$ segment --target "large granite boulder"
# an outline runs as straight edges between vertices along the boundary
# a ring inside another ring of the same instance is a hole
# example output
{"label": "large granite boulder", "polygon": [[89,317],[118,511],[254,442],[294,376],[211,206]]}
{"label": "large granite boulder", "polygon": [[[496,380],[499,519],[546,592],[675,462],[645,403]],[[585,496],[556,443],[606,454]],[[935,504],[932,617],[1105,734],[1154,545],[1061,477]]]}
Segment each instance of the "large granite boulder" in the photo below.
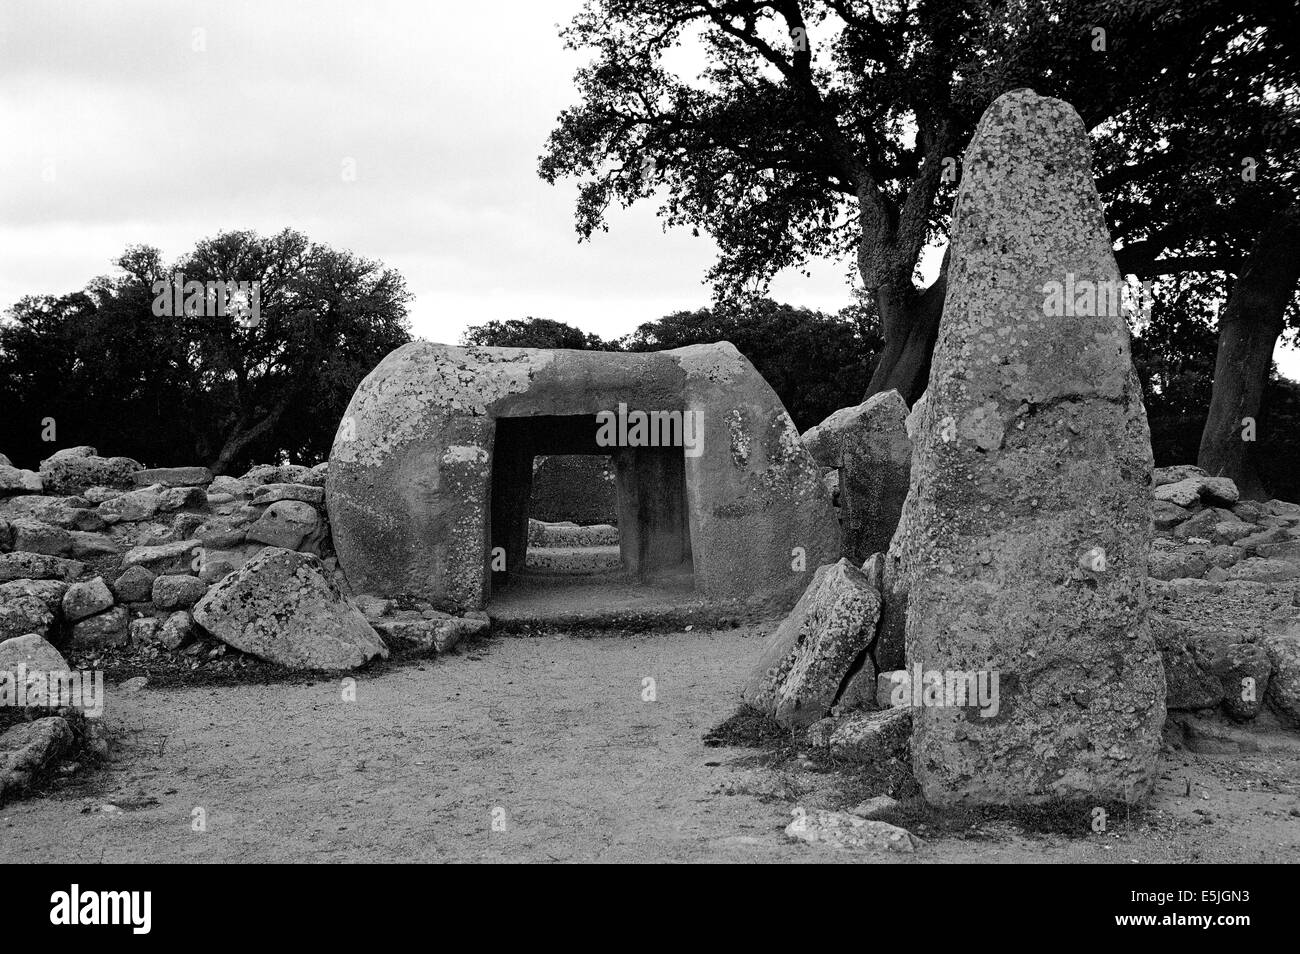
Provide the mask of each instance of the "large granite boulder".
{"label": "large granite boulder", "polygon": [[820,567],[793,610],[768,639],[743,693],[746,703],[771,716],[788,728],[803,728],[827,716],[853,664],[864,655],[874,635],[879,610],[880,596],[861,571],[844,558],[836,563]]}
{"label": "large granite boulder", "polygon": [[927,672],[997,675],[1000,698],[995,717],[983,718],[967,705],[925,704],[913,709],[912,765],[927,800],[938,805],[1047,803],[1060,799],[1137,800],[1152,789],[1165,712],[1165,685],[1160,656],[1148,628],[1145,589],[1151,534],[1151,451],[1148,427],[1119,298],[1122,286],[1092,175],[1086,128],[1069,104],[1021,89],[1000,96],[985,113],[965,156],[956,209],[944,312],[916,434],[909,495],[890,552],[887,600],[905,594],[906,663]]}
{"label": "large granite boulder", "polygon": [[212,587],[193,609],[194,620],[212,635],[235,648],[289,668],[298,669],[339,670],[357,668],[376,656],[388,658],[387,648],[359,610],[339,590],[316,557],[277,547],[269,547]]}
{"label": "large granite boulder", "polygon": [[912,446],[906,431],[907,406],[897,391],[891,390],[872,395],[866,402],[854,407],[840,409],[802,435],[803,442],[819,465],[839,469],[840,520],[843,537],[843,555],[856,563],[861,563],[874,553],[887,550],[896,528],[908,490]]}

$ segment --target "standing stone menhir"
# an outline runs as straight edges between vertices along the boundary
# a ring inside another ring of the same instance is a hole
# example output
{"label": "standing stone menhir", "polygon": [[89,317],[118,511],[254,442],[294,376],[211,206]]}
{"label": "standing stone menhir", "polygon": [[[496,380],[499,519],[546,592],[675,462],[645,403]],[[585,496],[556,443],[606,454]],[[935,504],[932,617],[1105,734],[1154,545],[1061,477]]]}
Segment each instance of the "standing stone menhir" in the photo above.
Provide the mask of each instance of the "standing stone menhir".
{"label": "standing stone menhir", "polygon": [[963,178],[954,213],[953,246],[944,311],[926,395],[917,423],[909,493],[889,557],[890,591],[907,593],[906,648],[908,669],[957,674],[946,683],[983,671],[997,676],[998,705],[982,710],[935,692],[914,712],[913,765],[927,801],[941,805],[1039,803],[1057,799],[1104,801],[1141,799],[1152,786],[1165,711],[1165,689],[1160,657],[1147,626],[1145,579],[1151,528],[1149,433],[1124,318],[1118,306],[1119,275],[1092,175],[1086,128],[1069,104],[1022,89],[1003,95],[987,110],[964,157]]}

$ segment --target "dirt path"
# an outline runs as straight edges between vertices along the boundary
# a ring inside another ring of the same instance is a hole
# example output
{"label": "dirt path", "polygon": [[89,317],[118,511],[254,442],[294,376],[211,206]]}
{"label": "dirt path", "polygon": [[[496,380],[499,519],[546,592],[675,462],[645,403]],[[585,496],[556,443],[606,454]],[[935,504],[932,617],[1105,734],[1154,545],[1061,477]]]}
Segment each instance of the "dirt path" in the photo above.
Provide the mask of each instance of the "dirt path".
{"label": "dirt path", "polygon": [[[1150,822],[1134,831],[1073,839],[992,831],[971,839],[933,839],[914,857],[848,857],[789,842],[781,835],[792,803],[787,799],[732,793],[754,757],[750,750],[705,748],[700,737],[736,707],[738,681],[757,650],[758,631],[738,630],[585,639],[569,636],[488,639],[456,655],[357,676],[356,702],[344,701],[338,680],[306,685],[247,685],[110,692],[106,717],[119,739],[109,767],[36,798],[0,807],[0,861],[835,861],[1299,861],[1300,849],[1299,761],[1294,748],[1246,756],[1172,755]],[[645,677],[654,678],[657,701],[642,701]],[[206,832],[191,830],[196,807],[206,814]]]}

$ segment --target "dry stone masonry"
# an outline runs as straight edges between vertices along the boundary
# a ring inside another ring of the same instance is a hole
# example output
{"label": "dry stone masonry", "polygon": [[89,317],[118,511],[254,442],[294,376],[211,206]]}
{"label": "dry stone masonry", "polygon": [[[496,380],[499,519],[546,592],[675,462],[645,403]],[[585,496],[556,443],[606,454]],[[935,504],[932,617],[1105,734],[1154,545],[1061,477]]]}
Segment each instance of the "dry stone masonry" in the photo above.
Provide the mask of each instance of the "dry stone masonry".
{"label": "dry stone masonry", "polygon": [[389,654],[381,635],[346,595],[346,581],[338,571],[323,507],[326,466],[257,466],[242,477],[215,476],[205,467],[144,468],[126,457],[104,458],[89,446],[56,451],[36,472],[16,470],[6,458],[0,465],[0,553],[0,645],[14,647],[22,640],[40,640],[55,657],[58,646],[75,655],[127,649],[205,657],[221,644],[291,668],[346,669]]}
{"label": "dry stone masonry", "polygon": [[[820,474],[774,391],[732,345],[723,343],[645,354],[503,348],[458,348],[416,341],[391,353],[360,385],[336,433],[326,497],[339,560],[354,588],[385,597],[416,595],[450,612],[482,611],[495,581],[526,565],[529,502],[534,458],[555,454],[608,454],[614,460],[622,566],[640,579],[689,572],[697,592],[714,599],[794,599],[818,565],[837,559],[841,540]],[[596,416],[621,410],[672,415],[690,423],[691,446],[601,446]]]}

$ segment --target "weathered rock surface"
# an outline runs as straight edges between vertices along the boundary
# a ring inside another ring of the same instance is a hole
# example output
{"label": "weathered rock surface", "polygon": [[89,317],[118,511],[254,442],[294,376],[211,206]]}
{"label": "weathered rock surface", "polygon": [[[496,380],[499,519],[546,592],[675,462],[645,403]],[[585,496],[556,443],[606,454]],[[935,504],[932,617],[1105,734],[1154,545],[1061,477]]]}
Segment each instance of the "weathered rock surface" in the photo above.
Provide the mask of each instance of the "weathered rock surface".
{"label": "weathered rock surface", "polygon": [[110,609],[114,604],[114,596],[105,582],[101,577],[96,577],[91,580],[72,584],[64,595],[62,604],[63,614],[67,622],[74,623]]}
{"label": "weathered rock surface", "polygon": [[57,716],[50,716],[16,725],[0,735],[0,801],[27,786],[52,764],[72,743],[73,733],[65,719]]}
{"label": "weathered rock surface", "polygon": [[70,531],[30,518],[19,517],[9,521],[13,537],[13,550],[56,556],[69,556],[72,548],[72,537]]}
{"label": "weathered rock surface", "polygon": [[186,467],[172,467],[145,469],[136,472],[133,476],[134,486],[143,487],[158,484],[167,487],[200,487],[210,484],[213,480],[213,475],[207,467],[199,466],[188,466]]}
{"label": "weathered rock surface", "polygon": [[153,582],[151,593],[152,601],[157,608],[163,610],[177,610],[191,607],[206,593],[208,586],[196,577],[191,575],[171,574],[157,577]]}
{"label": "weathered rock surface", "polygon": [[84,564],[78,561],[52,556],[20,552],[0,554],[0,583],[22,579],[41,580],[45,579],[74,580],[84,572]]}
{"label": "weathered rock surface", "polygon": [[47,640],[35,633],[0,640],[0,673],[17,673],[19,665],[24,665],[28,672],[69,672],[69,665],[61,653]]}
{"label": "weathered rock surface", "polygon": [[861,850],[912,853],[922,846],[921,840],[904,829],[881,821],[863,818],[853,813],[815,810],[804,813],[802,809],[795,809],[795,819],[785,828],[785,833],[790,839],[840,850]]}
{"label": "weathered rock surface", "polygon": [[22,596],[33,596],[44,602],[51,612],[57,616],[61,611],[62,599],[69,585],[61,580],[42,580],[18,579],[0,584],[0,603]]}
{"label": "weathered rock surface", "polygon": [[865,818],[873,818],[886,813],[894,811],[900,807],[900,803],[895,799],[886,795],[879,795],[865,800],[848,811],[852,814]]}
{"label": "weathered rock surface", "polygon": [[157,575],[172,574],[184,574],[193,569],[202,549],[200,542],[196,538],[158,545],[134,547],[126,553],[123,559],[123,569],[139,566],[146,568]]}
{"label": "weathered rock surface", "polygon": [[1287,561],[1260,557],[1252,557],[1243,560],[1226,571],[1229,579],[1265,582],[1278,582],[1292,579],[1300,575],[1300,567]]}
{"label": "weathered rock surface", "polygon": [[1224,648],[1210,663],[1211,671],[1219,680],[1224,692],[1224,709],[1233,718],[1239,721],[1246,721],[1255,718],[1261,711],[1268,687],[1272,670],[1272,662],[1266,649],[1262,646],[1250,643],[1233,643]]}
{"label": "weathered rock surface", "polygon": [[911,708],[891,708],[868,712],[853,712],[841,719],[830,734],[829,745],[832,757],[855,763],[879,765],[895,758],[906,758],[913,724]]}
{"label": "weathered rock surface", "polygon": [[316,509],[309,504],[293,499],[282,499],[269,505],[266,510],[247,530],[247,539],[272,546],[293,550],[318,548],[322,533],[322,521]]}
{"label": "weathered rock surface", "polygon": [[956,206],[945,307],[914,443],[910,492],[890,552],[886,603],[905,601],[906,662],[929,670],[1000,674],[999,715],[982,719],[963,706],[924,706],[913,710],[913,769],[927,800],[937,805],[1042,803],[1061,798],[1138,800],[1151,790],[1165,713],[1165,689],[1160,657],[1147,627],[1145,587],[1151,528],[1151,444],[1119,296],[1120,280],[1092,176],[1086,130],[1070,105],[1023,89],[1004,94],[987,110],[966,153]]}
{"label": "weathered rock surface", "polygon": [[85,619],[75,624],[72,629],[71,646],[78,649],[86,649],[124,646],[129,643],[129,632],[130,616],[125,607],[116,606],[111,609]]}
{"label": "weathered rock surface", "polygon": [[874,633],[880,602],[879,595],[859,570],[844,558],[834,563],[819,568],[798,603],[765,644],[754,671],[744,689],[745,703],[771,716],[788,728],[804,728],[827,715],[850,669],[867,649]]}
{"label": "weathered rock surface", "polygon": [[1293,622],[1283,632],[1269,635],[1264,640],[1263,645],[1272,663],[1272,674],[1269,681],[1266,698],[1274,710],[1293,727],[1300,728],[1300,622]]}
{"label": "weathered rock surface", "polygon": [[860,563],[874,553],[887,550],[897,525],[908,489],[911,458],[911,444],[906,431],[907,406],[896,390],[877,393],[858,406],[838,410],[801,436],[804,443],[819,465],[839,469],[840,519],[843,536],[843,555],[855,563]]}
{"label": "weathered rock surface", "polygon": [[119,575],[115,581],[112,588],[117,599],[122,602],[145,602],[151,599],[152,590],[155,574],[144,566],[131,566]]}
{"label": "weathered rock surface", "polygon": [[318,558],[282,548],[267,547],[262,553],[215,585],[194,608],[194,620],[211,634],[232,647],[290,668],[333,670],[357,668],[376,656],[387,658],[389,650],[365,618],[326,575]]}
{"label": "weathered rock surface", "polygon": [[0,465],[0,496],[15,494],[43,494],[44,486],[41,476],[35,472],[6,465]]}
{"label": "weathered rock surface", "polygon": [[179,610],[170,614],[151,635],[155,643],[168,650],[178,650],[192,641],[197,634],[193,616],[189,611]]}
{"label": "weathered rock surface", "polygon": [[488,629],[490,623],[485,619],[445,616],[433,619],[406,618],[372,619],[372,625],[390,644],[445,653],[467,637],[480,634]]}
{"label": "weathered rock surface", "polygon": [[48,636],[54,623],[55,616],[44,601],[33,595],[18,595],[0,601],[0,639],[8,639],[29,634]]}
{"label": "weathered rock surface", "polygon": [[323,487],[291,483],[271,483],[258,486],[254,489],[252,500],[255,505],[269,504],[286,500],[299,501],[316,507],[324,504],[324,491]]}
{"label": "weathered rock surface", "polygon": [[135,473],[142,469],[138,462],[124,457],[105,458],[97,456],[93,447],[65,448],[40,463],[40,474],[46,493],[55,494],[77,493],[93,486],[126,487],[132,486]]}
{"label": "weathered rock surface", "polygon": [[100,531],[105,527],[105,522],[90,506],[90,501],[80,496],[62,497],[36,494],[12,498],[5,502],[5,510],[14,517],[27,517],[68,530]]}

